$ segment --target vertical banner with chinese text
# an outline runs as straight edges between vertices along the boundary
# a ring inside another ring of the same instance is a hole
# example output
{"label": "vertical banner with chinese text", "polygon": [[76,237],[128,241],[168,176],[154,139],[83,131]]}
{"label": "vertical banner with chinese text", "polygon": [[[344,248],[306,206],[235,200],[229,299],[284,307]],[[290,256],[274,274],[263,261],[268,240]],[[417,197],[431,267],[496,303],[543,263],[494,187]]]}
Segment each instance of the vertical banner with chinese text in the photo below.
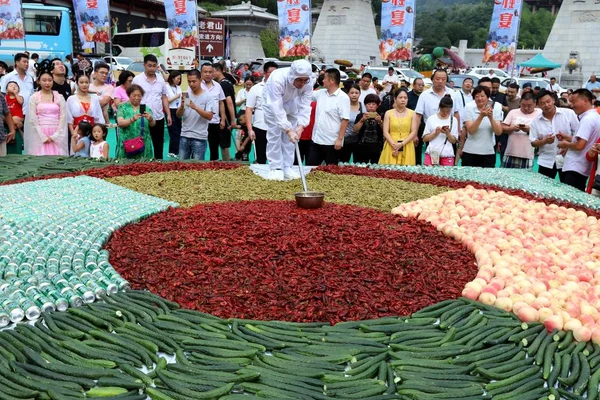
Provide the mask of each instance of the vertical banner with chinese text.
{"label": "vertical banner with chinese text", "polygon": [[310,36],[312,20],[310,6],[310,0],[278,0],[279,36],[279,51],[280,57],[303,56],[308,56],[310,53]]}
{"label": "vertical banner with chinese text", "polygon": [[494,62],[498,63],[498,68],[508,70],[514,62],[518,39],[519,24],[521,15],[522,0],[494,0],[494,7],[488,39],[485,46],[483,63]]}
{"label": "vertical banner with chinese text", "polygon": [[95,43],[110,43],[110,19],[109,4],[108,0],[73,0],[73,4],[79,32],[80,39],[82,43],[82,48],[93,48]]}
{"label": "vertical banner with chinese text", "polygon": [[171,42],[172,48],[198,47],[198,41],[197,10],[195,0],[165,0],[165,13],[168,24],[168,36]]}
{"label": "vertical banner with chinese text", "polygon": [[25,35],[22,15],[21,2],[20,0],[2,0],[0,3],[0,40],[25,40]]}
{"label": "vertical banner with chinese text", "polygon": [[395,61],[405,61],[412,58],[412,49],[414,34],[415,8],[415,0],[383,0],[382,4],[381,23],[380,56],[382,60]]}

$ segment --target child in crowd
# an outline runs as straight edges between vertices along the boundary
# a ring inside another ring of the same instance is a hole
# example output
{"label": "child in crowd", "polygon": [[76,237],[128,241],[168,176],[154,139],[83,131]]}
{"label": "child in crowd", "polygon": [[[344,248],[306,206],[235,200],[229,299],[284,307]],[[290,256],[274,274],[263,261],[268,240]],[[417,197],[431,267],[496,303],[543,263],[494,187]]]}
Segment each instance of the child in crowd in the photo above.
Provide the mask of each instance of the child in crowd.
{"label": "child in crowd", "polygon": [[23,106],[24,100],[23,96],[19,95],[20,89],[19,85],[15,82],[9,82],[6,89],[7,93],[5,97],[8,107],[13,119],[14,124],[17,129],[22,129],[24,120]]}
{"label": "child in crowd", "polygon": [[92,128],[92,142],[90,145],[90,157],[96,159],[108,159],[109,153],[109,145],[106,141],[106,139],[108,132],[106,125],[97,123]]}
{"label": "child in crowd", "polygon": [[81,121],[76,129],[76,134],[72,136],[72,140],[71,147],[73,151],[75,156],[80,157],[90,158],[90,136],[92,129],[92,127],[90,123],[86,121]]}
{"label": "child in crowd", "polygon": [[237,151],[235,155],[235,159],[239,161],[249,161],[249,154],[251,150],[252,145],[250,137],[247,131],[246,120],[244,112],[238,115],[238,123],[241,127],[238,132],[239,134],[239,144],[236,140],[237,147]]}

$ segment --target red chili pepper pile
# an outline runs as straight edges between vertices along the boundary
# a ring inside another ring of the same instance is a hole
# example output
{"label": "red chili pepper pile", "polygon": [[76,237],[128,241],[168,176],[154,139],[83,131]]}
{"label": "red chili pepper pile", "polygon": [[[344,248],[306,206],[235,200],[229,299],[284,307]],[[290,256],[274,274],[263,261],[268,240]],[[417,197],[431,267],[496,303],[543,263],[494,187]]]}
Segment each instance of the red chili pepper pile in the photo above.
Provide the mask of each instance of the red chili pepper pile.
{"label": "red chili pepper pile", "polygon": [[515,189],[509,189],[498,186],[484,184],[472,181],[456,181],[444,178],[422,174],[415,174],[402,171],[378,170],[367,168],[346,166],[342,167],[332,165],[319,167],[318,170],[334,174],[368,176],[376,178],[398,179],[400,180],[418,183],[427,184],[455,189],[459,189],[469,186],[479,189],[491,190],[504,192],[510,195],[517,196],[528,200],[532,200],[543,203],[547,205],[556,204],[556,205],[583,211],[590,216],[600,218],[600,211],[563,201],[545,198],[537,196],[523,190]]}
{"label": "red chili pepper pile", "polygon": [[465,284],[474,278],[477,271],[474,256],[426,222],[404,218],[362,207],[327,204],[321,210],[301,210],[293,202],[271,201],[246,202],[199,205],[189,209],[172,209],[114,233],[107,246],[112,264],[136,288],[144,288],[179,303],[184,307],[203,311],[222,317],[238,317],[267,320],[308,321],[324,321],[359,320],[391,315],[405,315],[442,300],[459,297]]}

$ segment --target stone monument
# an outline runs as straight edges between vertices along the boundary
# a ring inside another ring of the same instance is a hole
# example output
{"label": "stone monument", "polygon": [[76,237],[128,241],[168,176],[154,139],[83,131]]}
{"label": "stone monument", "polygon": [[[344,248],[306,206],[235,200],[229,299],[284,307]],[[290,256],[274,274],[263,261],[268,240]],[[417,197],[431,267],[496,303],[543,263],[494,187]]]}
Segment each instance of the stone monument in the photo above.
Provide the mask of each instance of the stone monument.
{"label": "stone monument", "polygon": [[[552,61],[563,64],[560,85],[566,88],[577,88],[586,83],[592,73],[600,74],[600,42],[593,37],[600,31],[600,0],[563,0],[562,4],[543,52],[544,57]],[[583,68],[569,68],[574,53],[579,53],[578,61]],[[550,75],[555,73],[551,70]]]}
{"label": "stone monument", "polygon": [[348,60],[356,66],[363,64],[379,65],[381,62],[379,54],[378,42],[371,2],[370,0],[325,0],[321,9],[312,40],[312,47],[318,49],[325,57],[326,63],[331,63],[336,59]]}
{"label": "stone monument", "polygon": [[226,27],[231,30],[230,41],[231,39],[230,54],[231,59],[235,59],[239,62],[244,62],[253,59],[266,57],[260,39],[260,32],[266,29],[270,23],[277,23],[278,17],[268,12],[266,8],[262,8],[251,4],[251,1],[242,1],[240,5],[228,6],[226,10],[211,13],[211,17],[225,19]]}

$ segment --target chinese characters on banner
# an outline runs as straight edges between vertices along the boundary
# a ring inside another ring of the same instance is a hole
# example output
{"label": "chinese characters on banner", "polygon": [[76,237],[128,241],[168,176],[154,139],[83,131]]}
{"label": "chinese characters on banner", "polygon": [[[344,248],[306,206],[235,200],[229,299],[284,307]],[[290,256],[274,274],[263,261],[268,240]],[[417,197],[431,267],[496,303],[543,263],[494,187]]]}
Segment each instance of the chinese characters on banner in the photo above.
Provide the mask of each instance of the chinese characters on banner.
{"label": "chinese characters on banner", "polygon": [[278,0],[279,36],[279,51],[280,57],[303,56],[308,56],[310,53],[310,41],[311,19],[310,0]]}
{"label": "chinese characters on banner", "polygon": [[225,23],[225,19],[209,18],[203,18],[199,23],[199,31],[200,49],[203,56],[221,57],[225,56],[225,44],[226,38]]}
{"label": "chinese characters on banner", "polygon": [[74,10],[77,22],[81,42],[83,48],[93,48],[95,43],[110,43],[110,37],[109,33],[110,25],[109,4],[107,0],[73,0]]}
{"label": "chinese characters on banner", "polygon": [[196,3],[194,0],[165,0],[165,12],[168,24],[168,36],[171,42],[172,48],[187,48],[191,47],[196,48],[198,45],[198,33]]}
{"label": "chinese characters on banner", "polygon": [[494,62],[498,63],[498,68],[508,70],[513,63],[517,46],[519,25],[522,4],[522,0],[494,0],[494,9],[488,38],[484,52],[483,63]]}
{"label": "chinese characters on banner", "polygon": [[21,14],[21,0],[0,0],[0,40],[7,40],[16,39],[23,40],[25,37],[23,21]]}
{"label": "chinese characters on banner", "polygon": [[412,49],[414,34],[415,6],[415,0],[382,0],[381,37],[379,46],[381,59],[392,61],[406,61],[412,57]]}

